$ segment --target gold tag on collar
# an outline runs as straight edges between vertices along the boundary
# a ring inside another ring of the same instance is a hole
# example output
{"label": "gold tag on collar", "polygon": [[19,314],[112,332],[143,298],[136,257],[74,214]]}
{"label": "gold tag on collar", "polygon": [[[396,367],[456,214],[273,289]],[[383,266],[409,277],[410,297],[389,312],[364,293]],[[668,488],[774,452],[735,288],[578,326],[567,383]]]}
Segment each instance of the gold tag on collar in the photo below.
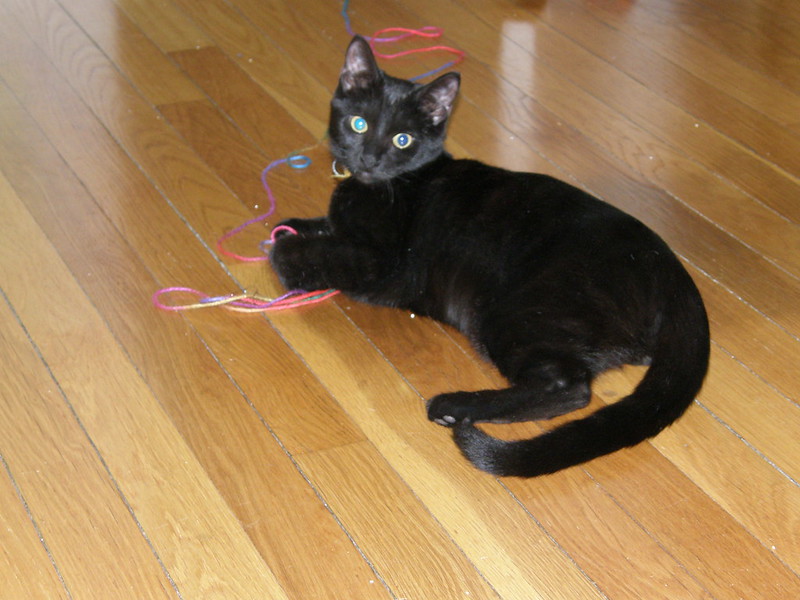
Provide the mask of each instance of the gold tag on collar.
{"label": "gold tag on collar", "polygon": [[336,160],[333,160],[332,165],[332,177],[336,179],[340,179],[341,180],[349,178],[352,174],[347,167],[343,167],[340,172],[337,168],[337,164]]}

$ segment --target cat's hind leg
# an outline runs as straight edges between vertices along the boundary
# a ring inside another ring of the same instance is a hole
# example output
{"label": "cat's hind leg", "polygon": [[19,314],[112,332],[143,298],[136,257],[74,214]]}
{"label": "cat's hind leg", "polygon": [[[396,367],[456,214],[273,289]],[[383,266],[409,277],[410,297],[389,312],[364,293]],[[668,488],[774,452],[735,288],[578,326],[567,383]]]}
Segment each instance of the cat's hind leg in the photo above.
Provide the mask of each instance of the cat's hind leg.
{"label": "cat's hind leg", "polygon": [[505,423],[549,419],[586,406],[589,402],[591,394],[590,385],[592,376],[590,370],[579,361],[569,358],[541,357],[511,381],[512,385],[506,389],[447,393],[436,396],[429,401],[427,406],[429,419],[443,426],[453,426],[461,421]]}

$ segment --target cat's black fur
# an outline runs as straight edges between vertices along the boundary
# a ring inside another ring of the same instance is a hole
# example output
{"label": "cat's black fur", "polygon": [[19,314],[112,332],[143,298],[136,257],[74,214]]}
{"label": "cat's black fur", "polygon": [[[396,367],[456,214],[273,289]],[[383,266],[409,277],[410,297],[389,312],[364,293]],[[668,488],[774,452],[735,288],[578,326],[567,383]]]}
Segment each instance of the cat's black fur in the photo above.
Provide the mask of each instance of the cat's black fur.
{"label": "cat's black fur", "polygon": [[[446,124],[459,88],[459,76],[451,72],[424,86],[388,76],[378,69],[367,42],[357,36],[350,44],[330,112],[330,146],[339,168],[346,167],[353,175],[336,186],[326,218],[287,221],[299,234],[278,237],[270,258],[283,284],[290,289],[338,288],[361,301],[402,308],[448,323],[463,332],[512,384],[508,389],[440,394],[428,402],[428,418],[453,429],[455,441],[465,456],[481,469],[498,475],[534,476],[562,469],[637,443],[659,432],[685,412],[700,388],[707,369],[709,352],[708,324],[702,300],[690,276],[664,242],[638,220],[568,184],[545,175],[511,172],[471,160],[455,160],[443,150]],[[627,363],[651,365],[642,381],[629,397],[530,440],[507,442],[489,436],[473,425],[481,421],[506,422],[551,418],[588,405],[591,380],[602,371]],[[411,134],[413,141],[405,150],[394,147],[392,140],[399,133]],[[364,119],[368,128],[359,134],[352,128],[355,115]]]}

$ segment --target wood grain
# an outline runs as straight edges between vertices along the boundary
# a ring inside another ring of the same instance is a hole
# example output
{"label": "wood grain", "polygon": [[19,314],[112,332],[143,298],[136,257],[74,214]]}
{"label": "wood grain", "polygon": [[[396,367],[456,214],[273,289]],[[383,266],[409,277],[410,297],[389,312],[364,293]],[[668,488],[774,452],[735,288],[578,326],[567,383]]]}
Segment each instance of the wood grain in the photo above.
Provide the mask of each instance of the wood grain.
{"label": "wood grain", "polygon": [[[5,459],[32,517],[39,526],[41,535],[59,568],[58,572],[48,569],[50,577],[59,574],[64,580],[64,587],[98,595],[106,593],[120,595],[126,590],[162,598],[176,597],[176,593],[131,516],[113,478],[101,462],[70,406],[47,371],[47,364],[41,362],[7,304],[2,305],[2,317],[8,333],[2,340],[3,363],[7,371],[6,419],[3,431]],[[64,502],[64,499],[93,495],[97,505]],[[37,557],[41,562],[28,568],[42,570],[46,558]],[[8,195],[4,195],[4,210],[13,209]],[[74,551],[75,539],[82,539],[81,551]],[[129,558],[125,561],[117,561],[119,554]]]}
{"label": "wood grain", "polygon": [[[303,410],[301,389],[306,388],[309,402],[321,393],[311,385],[302,386],[294,384],[291,362],[287,363],[285,353],[274,352],[279,361],[271,367],[284,380],[252,390],[244,400],[239,390],[231,388],[229,375],[219,368],[219,360],[208,353],[206,346],[179,321],[168,320],[144,303],[135,328],[130,328],[131,309],[119,311],[118,297],[147,298],[155,284],[143,267],[136,268],[139,259],[126,250],[126,244],[99,214],[89,197],[81,206],[82,191],[66,175],[52,177],[58,188],[46,190],[54,197],[71,197],[73,205],[65,212],[34,193],[29,196],[42,220],[49,225],[51,238],[55,239],[98,299],[113,331],[138,360],[143,373],[152,389],[162,392],[166,409],[209,472],[227,482],[223,493],[258,547],[287,579],[286,586],[299,588],[310,597],[330,597],[318,588],[325,572],[339,570],[349,573],[348,597],[375,597],[374,587],[366,585],[372,573],[365,563],[356,562],[351,543],[316,497],[250,406],[265,408],[264,402],[284,406],[286,399],[284,393],[273,393],[282,385],[295,387],[293,411]],[[332,440],[351,435],[352,428],[332,414],[317,402],[304,414],[307,434],[294,427],[296,444],[320,447],[323,432]],[[105,269],[118,252],[114,262],[127,265],[128,277],[104,282],[84,273],[101,256]],[[82,152],[94,153],[93,142],[102,143],[102,128],[94,127],[97,140],[87,136],[80,147],[54,135],[65,153],[79,163]],[[20,139],[14,151],[4,154],[26,163],[30,156],[47,157],[48,149],[40,145],[28,149]],[[214,372],[215,376],[193,384],[186,380],[176,391],[173,371]],[[312,535],[304,524],[302,535],[288,536],[284,512],[296,517],[308,509],[307,515],[295,523],[310,523],[316,532]],[[294,565],[295,555],[319,554],[320,540],[326,541],[313,569],[297,570]],[[221,448],[208,437],[207,425],[223,424],[213,435],[243,442],[238,446],[228,442]],[[152,347],[186,346],[167,358],[152,356]],[[82,221],[83,235],[80,241],[72,237],[71,220]],[[90,187],[106,191],[107,178],[88,177]],[[117,185],[136,181],[137,170],[114,180]],[[143,213],[144,223],[156,221],[163,215]],[[152,249],[156,242],[144,240],[158,261],[164,259]],[[269,520],[259,516],[266,505],[271,505]],[[27,131],[27,144],[36,139],[36,131]],[[25,186],[20,167],[16,183]],[[239,352],[222,360],[239,360]],[[139,230],[149,236],[153,231],[144,226]],[[90,252],[95,247],[104,247],[102,253]],[[264,347],[263,330],[257,344]],[[254,458],[243,461],[243,455],[252,453]],[[171,245],[162,239],[168,252]],[[242,369],[231,369],[237,376]],[[183,250],[192,252],[191,244]]]}
{"label": "wood grain", "polygon": [[156,46],[131,20],[122,9],[111,3],[96,0],[80,1],[68,0],[61,3],[70,17],[77,21],[86,33],[123,73],[140,92],[156,104],[162,101],[172,101],[176,98],[186,101],[201,98],[202,94],[188,77],[173,65],[163,60],[163,56]]}
{"label": "wood grain", "polygon": [[0,515],[0,542],[2,542],[2,558],[0,558],[0,584],[5,593],[11,597],[48,598],[68,598],[67,590],[47,553],[46,545],[41,541],[29,512],[25,507],[25,498],[19,493],[7,469],[0,483],[0,499],[4,508]]}
{"label": "wood grain", "polygon": [[[275,218],[323,214],[333,186],[324,138],[328,107],[348,39],[338,4],[303,0],[3,0],[0,4],[0,356],[0,585],[2,597],[439,598],[800,598],[800,459],[795,438],[800,427],[800,261],[800,147],[799,10],[794,2],[767,0],[731,5],[718,0],[614,2],[478,2],[474,0],[350,1],[352,26],[364,35],[386,26],[442,25],[445,43],[465,49],[461,98],[450,127],[448,147],[456,155],[559,176],[636,215],[663,236],[680,254],[706,300],[712,327],[712,367],[705,387],[684,418],[650,442],[545,478],[496,480],[466,465],[445,430],[426,421],[423,401],[440,391],[502,386],[504,380],[454,331],[406,312],[363,306],[344,297],[314,308],[265,316],[207,310],[176,314],[154,310],[149,295],[164,285],[188,285],[218,295],[247,289],[269,295],[282,291],[266,264],[239,264],[215,251],[218,236],[269,206],[258,175],[269,162],[301,149],[313,162],[304,172],[279,166],[267,176],[278,200]],[[628,367],[599,378],[587,413],[626,394],[643,372]],[[441,54],[380,63],[393,74],[410,77],[440,65]],[[487,428],[500,438],[530,437],[569,418]],[[229,244],[242,253],[256,253],[268,229],[255,226]]]}
{"label": "wood grain", "polygon": [[[423,598],[436,594],[442,597],[497,598],[497,594],[476,569],[482,569],[482,563],[471,563],[467,557],[450,553],[451,541],[447,534],[386,464],[373,445],[363,442],[356,444],[307,454],[299,458],[303,468],[318,484],[323,497],[357,539],[359,545],[376,564],[395,565],[392,569],[380,574],[389,588],[402,597]],[[403,525],[397,528],[382,526],[395,521]],[[423,560],[408,560],[409,556],[417,555]],[[349,481],[351,485],[341,486],[340,481]]]}
{"label": "wood grain", "polygon": [[[103,457],[106,468],[113,474],[120,493],[126,500],[177,588],[196,595],[231,595],[278,598],[285,597],[272,572],[264,564],[223,502],[150,392],[35,223],[19,203],[5,193],[3,241],[12,248],[27,240],[27,263],[3,262],[2,279],[8,285],[7,296],[42,354],[77,420]],[[128,588],[124,580],[98,581],[100,588],[111,593]],[[48,297],[38,292],[42,289],[50,289],[61,298],[62,304],[46,306]],[[87,484],[86,478],[66,473],[55,481]],[[75,531],[64,539],[65,547],[86,536]],[[113,524],[104,539],[115,541],[119,524]],[[115,550],[98,548],[105,559],[115,561]],[[80,497],[88,491],[67,491],[64,497]],[[68,464],[81,464],[79,459],[63,456]],[[172,487],[186,487],[179,496],[171,492]],[[95,569],[99,556],[86,566]],[[93,495],[100,490],[88,483]],[[81,555],[67,552],[73,561]],[[59,446],[61,455],[69,446]],[[235,556],[226,552],[235,546]],[[56,501],[59,494],[49,494]],[[104,511],[109,506],[100,501]],[[145,586],[151,592],[156,586]]]}
{"label": "wood grain", "polygon": [[[594,101],[603,103],[634,124],[648,130],[661,142],[672,143],[673,149],[682,152],[698,166],[709,165],[717,176],[722,175],[729,181],[785,216],[798,222],[797,204],[791,200],[798,194],[797,182],[772,164],[707,124],[689,108],[685,110],[664,98],[642,82],[632,73],[603,68],[605,61],[613,61],[621,49],[635,50],[630,41],[613,28],[597,28],[596,22],[583,23],[580,12],[554,3],[542,16],[542,23],[536,28],[538,44],[531,44],[524,34],[526,29],[508,28],[503,31],[509,39],[554,69],[558,69],[561,61],[568,60],[571,68],[565,75],[570,82],[583,89]],[[497,27],[514,5],[498,2],[493,10],[486,10]],[[577,31],[586,47],[575,45],[571,38],[563,34],[562,30],[569,30],[572,36]],[[674,177],[672,183],[680,182],[680,177]]]}
{"label": "wood grain", "polygon": [[197,25],[172,3],[155,0],[115,0],[115,3],[106,2],[94,5],[109,10],[114,10],[115,6],[125,13],[154,44],[169,51],[175,51],[206,46],[212,43]]}

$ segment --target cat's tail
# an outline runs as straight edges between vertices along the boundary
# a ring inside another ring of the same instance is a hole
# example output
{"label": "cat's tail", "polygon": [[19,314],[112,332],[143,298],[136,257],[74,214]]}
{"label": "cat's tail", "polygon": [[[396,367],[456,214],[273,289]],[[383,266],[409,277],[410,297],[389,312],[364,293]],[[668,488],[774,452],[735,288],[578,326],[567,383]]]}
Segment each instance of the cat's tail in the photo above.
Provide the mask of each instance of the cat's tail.
{"label": "cat's tail", "polygon": [[[632,394],[581,419],[564,424],[533,439],[507,442],[491,437],[469,422],[459,423],[454,429],[454,438],[462,453],[477,467],[494,475],[530,477],[551,473],[639,443],[655,435],[680,417],[693,401],[701,386],[707,370],[709,357],[709,337],[707,316],[698,292],[694,296],[687,293],[680,294],[684,298],[673,298],[673,306],[665,315],[649,369]],[[691,290],[697,290],[686,273]]]}

